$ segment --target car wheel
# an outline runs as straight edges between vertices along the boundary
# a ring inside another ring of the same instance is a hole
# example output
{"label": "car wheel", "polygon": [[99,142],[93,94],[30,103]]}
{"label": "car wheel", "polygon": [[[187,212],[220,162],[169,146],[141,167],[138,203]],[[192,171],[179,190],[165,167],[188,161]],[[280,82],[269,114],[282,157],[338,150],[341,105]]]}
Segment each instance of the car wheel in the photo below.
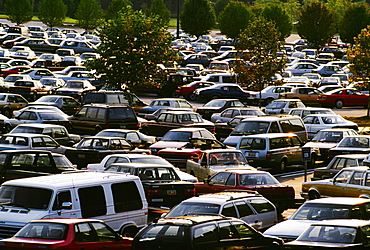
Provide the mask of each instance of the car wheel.
{"label": "car wheel", "polygon": [[100,133],[98,132],[102,131],[102,128],[98,127],[96,127],[95,130],[95,134]]}
{"label": "car wheel", "polygon": [[10,124],[5,124],[3,132],[5,133],[9,133],[11,131],[11,127]]}
{"label": "car wheel", "polygon": [[12,113],[10,109],[6,108],[8,109],[3,110],[3,112],[2,112],[4,116],[8,117],[9,118],[10,118]]}
{"label": "car wheel", "polygon": [[316,199],[321,198],[320,194],[316,191],[310,191],[308,195],[309,196],[309,200],[313,200]]}
{"label": "car wheel", "polygon": [[131,227],[133,226],[129,227],[128,227],[121,229],[120,234],[124,237],[134,237],[138,231],[136,227]]}
{"label": "car wheel", "polygon": [[195,101],[197,99],[197,95],[193,93],[191,93],[188,95],[188,99],[192,101]]}
{"label": "car wheel", "polygon": [[179,94],[178,93],[174,91],[172,94],[173,99],[174,98],[178,98],[179,96]]}
{"label": "car wheel", "polygon": [[284,159],[280,161],[279,167],[279,171],[282,172],[286,170],[286,165],[287,163],[285,159]]}
{"label": "car wheel", "polygon": [[267,98],[265,101],[266,106],[267,105],[271,103],[274,99],[272,98]]}
{"label": "car wheel", "polygon": [[343,100],[337,100],[335,103],[335,107],[339,109],[341,109],[344,105],[344,104]]}
{"label": "car wheel", "polygon": [[316,166],[317,156],[314,154],[311,155],[311,160],[308,165],[309,168],[315,168]]}

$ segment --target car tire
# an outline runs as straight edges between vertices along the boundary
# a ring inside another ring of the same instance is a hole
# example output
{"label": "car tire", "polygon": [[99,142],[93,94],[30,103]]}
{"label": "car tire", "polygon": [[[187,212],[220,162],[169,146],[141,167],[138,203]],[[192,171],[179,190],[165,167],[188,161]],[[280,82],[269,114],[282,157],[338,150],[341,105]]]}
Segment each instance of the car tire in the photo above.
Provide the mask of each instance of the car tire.
{"label": "car tire", "polygon": [[9,133],[11,131],[11,127],[10,124],[6,124],[5,123],[3,132],[5,133]]}
{"label": "car tire", "polygon": [[11,118],[12,113],[10,109],[8,108],[7,108],[3,110],[2,114],[7,117],[10,118]]}
{"label": "car tire", "polygon": [[320,194],[316,191],[309,191],[308,196],[309,200],[313,200],[316,199],[321,198]]}
{"label": "car tire", "polygon": [[341,109],[344,105],[344,104],[343,100],[338,100],[335,102],[335,106],[337,109]]}
{"label": "car tire", "polygon": [[279,172],[284,172],[286,169],[287,163],[286,159],[282,159],[279,164],[279,170],[278,168]]}
{"label": "car tire", "polygon": [[179,98],[179,94],[178,93],[174,91],[172,94],[172,97],[175,98]]}
{"label": "car tire", "polygon": [[129,227],[123,228],[120,230],[120,234],[124,237],[134,237],[138,231],[136,227],[131,226]]}
{"label": "car tire", "polygon": [[197,95],[193,93],[191,93],[188,95],[188,99],[192,101],[195,101],[197,99]]}

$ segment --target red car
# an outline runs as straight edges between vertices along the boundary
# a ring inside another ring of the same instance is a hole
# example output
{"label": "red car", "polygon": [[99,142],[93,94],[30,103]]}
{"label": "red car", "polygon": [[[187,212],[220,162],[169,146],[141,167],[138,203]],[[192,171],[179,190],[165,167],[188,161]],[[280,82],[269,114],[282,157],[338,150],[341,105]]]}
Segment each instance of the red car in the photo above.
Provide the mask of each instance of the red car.
{"label": "red car", "polygon": [[366,109],[368,104],[369,99],[369,95],[363,93],[355,89],[349,88],[340,88],[342,89],[337,89],[327,92],[323,94],[319,95],[317,100],[319,104],[323,107],[335,107],[339,109],[343,107],[344,106],[364,106]]}
{"label": "red car", "polygon": [[15,67],[10,67],[5,69],[1,69],[0,76],[5,78],[7,76],[11,74],[17,74],[30,69],[32,68],[28,66],[13,66]]}
{"label": "red car", "polygon": [[214,85],[216,83],[204,81],[194,81],[189,84],[183,85],[178,87],[178,89],[174,92],[179,96],[184,96],[186,99],[194,101],[196,99],[196,95],[192,93],[195,89],[207,87]]}
{"label": "red car", "polygon": [[0,249],[62,249],[75,250],[83,249],[87,250],[92,249],[96,250],[101,249],[131,249],[132,243],[132,238],[123,237],[118,234],[112,229],[101,221],[93,219],[82,219],[63,218],[59,219],[50,219],[36,220],[32,221],[23,227],[17,234],[10,238],[2,240],[0,240]]}
{"label": "red car", "polygon": [[291,186],[282,184],[268,172],[257,170],[234,168],[236,169],[228,169],[219,172],[212,176],[209,180],[205,180],[204,183],[195,183],[195,186],[197,194],[221,192],[227,190],[252,190],[256,191],[275,204],[279,212],[281,212],[295,204],[295,189]]}

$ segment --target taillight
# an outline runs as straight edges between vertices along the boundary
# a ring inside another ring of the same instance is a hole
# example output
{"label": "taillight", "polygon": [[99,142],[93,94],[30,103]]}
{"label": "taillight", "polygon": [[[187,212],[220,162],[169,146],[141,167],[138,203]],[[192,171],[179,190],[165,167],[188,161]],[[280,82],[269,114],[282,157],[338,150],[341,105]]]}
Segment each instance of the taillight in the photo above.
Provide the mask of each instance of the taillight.
{"label": "taillight", "polygon": [[140,123],[137,123],[136,122],[135,127],[139,129],[141,127]]}
{"label": "taillight", "polygon": [[149,189],[148,191],[147,189],[147,194],[148,196],[153,195],[160,195],[161,194],[161,190],[159,189]]}
{"label": "taillight", "polygon": [[214,133],[216,132],[216,128],[214,127],[212,127],[211,132]]}
{"label": "taillight", "polygon": [[109,123],[105,123],[104,127],[107,128],[109,128]]}
{"label": "taillight", "polygon": [[191,195],[195,196],[196,194],[196,189],[194,188],[190,188],[188,189],[184,189],[184,194],[187,195]]}
{"label": "taillight", "polygon": [[269,150],[266,154],[266,160],[271,160],[271,153]]}

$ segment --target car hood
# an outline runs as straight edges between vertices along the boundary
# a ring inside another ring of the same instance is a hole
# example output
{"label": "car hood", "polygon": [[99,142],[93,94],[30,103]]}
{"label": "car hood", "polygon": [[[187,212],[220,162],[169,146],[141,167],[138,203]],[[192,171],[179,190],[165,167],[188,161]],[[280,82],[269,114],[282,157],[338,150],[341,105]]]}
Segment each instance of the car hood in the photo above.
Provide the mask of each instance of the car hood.
{"label": "car hood", "polygon": [[287,245],[286,249],[293,247],[291,246],[301,247],[298,249],[317,249],[315,248],[324,249],[331,249],[338,248],[342,249],[343,247],[347,248],[350,247],[354,249],[354,247],[359,247],[360,250],[362,248],[361,243],[345,243],[323,242],[303,241],[295,241],[293,242],[288,242],[283,245]]}
{"label": "car hood", "polygon": [[329,149],[334,147],[339,143],[334,143],[330,142],[326,143],[322,142],[309,142],[305,144],[304,147],[311,147],[311,148],[315,147],[321,149]]}
{"label": "car hood", "polygon": [[189,142],[185,142],[169,141],[160,141],[150,146],[150,148],[181,148],[185,146]]}
{"label": "car hood", "polygon": [[290,239],[296,238],[304,231],[313,223],[318,221],[312,220],[291,220],[287,219],[289,220],[283,221],[273,226],[266,230],[263,234],[268,236],[272,236],[284,238],[292,238]]}

